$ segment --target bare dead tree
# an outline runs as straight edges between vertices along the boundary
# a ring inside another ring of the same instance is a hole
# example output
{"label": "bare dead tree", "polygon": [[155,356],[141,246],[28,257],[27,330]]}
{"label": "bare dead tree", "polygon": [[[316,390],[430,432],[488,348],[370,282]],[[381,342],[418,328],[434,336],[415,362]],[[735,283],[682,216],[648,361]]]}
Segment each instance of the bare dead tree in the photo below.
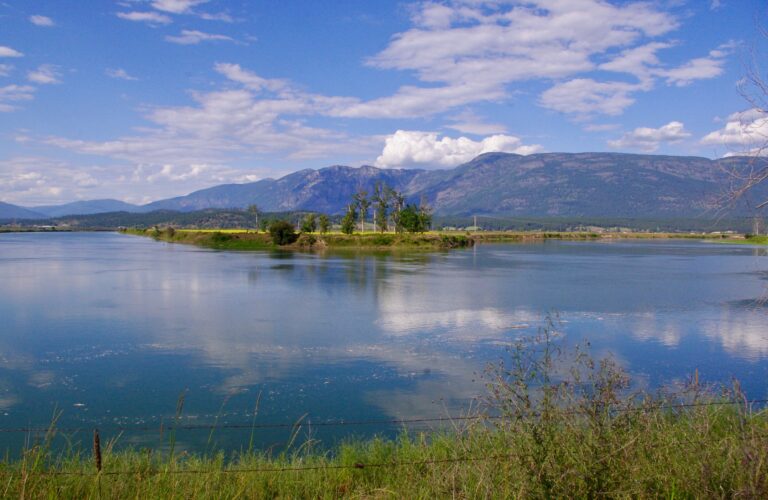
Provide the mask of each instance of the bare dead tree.
{"label": "bare dead tree", "polygon": [[[731,184],[728,188],[725,202],[734,203],[741,199],[756,186],[768,181],[768,162],[764,158],[768,149],[768,134],[761,130],[762,125],[768,124],[768,74],[763,65],[763,50],[753,43],[744,66],[745,68],[744,77],[739,81],[738,88],[739,93],[751,107],[741,117],[741,128],[747,134],[748,148],[744,153],[752,159],[746,167],[738,169],[730,169]],[[768,30],[761,23],[757,21],[759,39],[768,42]],[[758,210],[768,205],[768,200],[761,200],[753,207]]]}

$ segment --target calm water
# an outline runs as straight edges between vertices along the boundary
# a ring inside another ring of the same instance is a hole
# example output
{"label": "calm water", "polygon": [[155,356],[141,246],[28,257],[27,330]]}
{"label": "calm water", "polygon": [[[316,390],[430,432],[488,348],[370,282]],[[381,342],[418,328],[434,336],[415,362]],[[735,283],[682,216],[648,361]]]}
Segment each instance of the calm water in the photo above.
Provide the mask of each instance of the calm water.
{"label": "calm water", "polygon": [[[249,424],[260,393],[258,422],[294,422],[304,414],[311,421],[430,417],[455,413],[485,389],[475,380],[487,362],[497,360],[510,340],[536,331],[547,311],[557,311],[568,339],[589,338],[597,355],[610,351],[642,383],[652,386],[685,377],[698,368],[701,377],[711,382],[740,378],[750,398],[768,398],[768,308],[760,301],[768,295],[768,260],[763,249],[690,241],[564,242],[518,245],[490,245],[448,253],[402,256],[336,256],[217,252],[124,235],[84,233],[80,234],[0,234],[0,428],[46,425],[58,410],[62,427],[98,427],[111,436],[119,426],[156,428],[173,417],[178,396],[186,390],[183,423],[220,423]],[[327,442],[350,433],[363,434],[393,431],[379,426],[319,429],[317,436]],[[213,440],[222,447],[239,448],[248,442],[250,430],[217,432]],[[160,444],[159,433],[126,431],[120,442],[151,446]],[[286,441],[289,429],[259,431],[255,438],[260,447]],[[181,444],[197,450],[207,443],[208,431],[180,433]],[[19,447],[24,436],[0,434],[0,449]]]}

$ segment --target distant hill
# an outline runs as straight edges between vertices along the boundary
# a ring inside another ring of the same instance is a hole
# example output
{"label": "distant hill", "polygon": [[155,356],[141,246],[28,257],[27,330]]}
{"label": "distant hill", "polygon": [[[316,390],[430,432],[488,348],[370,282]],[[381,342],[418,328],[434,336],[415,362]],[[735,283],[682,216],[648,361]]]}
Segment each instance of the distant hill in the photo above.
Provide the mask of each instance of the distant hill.
{"label": "distant hill", "polygon": [[30,210],[26,208],[2,202],[0,202],[0,220],[27,219],[42,219],[47,218],[43,214]]}
{"label": "distant hill", "polygon": [[[768,164],[762,159],[736,157],[714,160],[704,158],[612,153],[549,153],[524,156],[502,153],[488,153],[455,168],[443,170],[383,169],[367,166],[357,168],[334,166],[317,170],[302,170],[276,180],[268,179],[246,184],[220,185],[179,197],[152,203],[142,208],[190,211],[212,208],[244,208],[253,203],[266,211],[310,210],[331,213],[342,213],[354,193],[362,188],[371,193],[377,181],[383,182],[406,194],[414,202],[424,197],[439,215],[495,214],[537,216],[672,217],[701,216],[718,208],[726,190],[734,181],[729,172],[750,168],[756,162],[764,166]],[[758,187],[751,195],[768,199],[768,185]],[[746,206],[742,204],[737,212],[746,213]]]}
{"label": "distant hill", "polygon": [[[768,159],[736,157],[713,160],[704,158],[613,153],[548,153],[525,156],[503,153],[487,153],[453,169],[433,170],[405,169],[382,169],[370,166],[355,168],[337,165],[317,170],[306,169],[275,179],[266,179],[251,183],[219,185],[179,197],[157,201],[143,206],[137,206],[114,200],[93,200],[58,206],[35,207],[32,212],[43,212],[49,217],[120,212],[144,213],[157,210],[187,212],[214,209],[241,209],[253,204],[268,212],[317,211],[332,214],[342,214],[355,192],[365,190],[371,195],[377,182],[382,182],[405,194],[411,203],[425,198],[439,216],[489,215],[549,217],[677,218],[748,214],[750,197],[759,202],[768,199],[768,183],[755,189],[735,207],[721,212],[723,197],[730,185],[739,183],[732,173],[768,167]],[[20,207],[15,217],[40,217]]]}
{"label": "distant hill", "polygon": [[60,217],[70,215],[87,215],[112,212],[136,212],[143,211],[139,206],[112,199],[101,199],[97,200],[81,201],[58,205],[43,206],[31,207],[33,211],[40,213],[48,217]]}
{"label": "distant hill", "polygon": [[350,201],[353,194],[362,189],[372,192],[376,182],[380,181],[401,190],[416,176],[425,172],[420,170],[379,169],[371,166],[356,168],[344,166],[333,166],[319,170],[306,169],[288,175],[276,180],[267,179],[245,184],[233,184],[221,185],[198,191],[185,196],[155,202],[145,206],[149,209],[165,209],[185,211],[199,210],[209,208],[243,208],[256,203],[260,209],[269,211],[312,210],[333,213],[341,212]]}

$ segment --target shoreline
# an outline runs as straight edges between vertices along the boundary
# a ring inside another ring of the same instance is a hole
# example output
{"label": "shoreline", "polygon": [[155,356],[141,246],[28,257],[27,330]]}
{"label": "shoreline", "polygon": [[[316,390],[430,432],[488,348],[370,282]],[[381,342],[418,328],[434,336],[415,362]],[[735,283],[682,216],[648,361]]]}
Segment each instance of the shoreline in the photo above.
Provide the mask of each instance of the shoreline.
{"label": "shoreline", "polygon": [[158,241],[194,245],[211,249],[239,251],[273,250],[306,251],[312,252],[332,250],[409,251],[440,251],[473,247],[477,244],[508,243],[532,243],[550,240],[577,241],[659,240],[669,239],[713,241],[727,243],[762,244],[749,239],[728,234],[686,233],[660,233],[628,232],[622,233],[534,231],[530,232],[458,232],[454,231],[398,234],[365,232],[348,235],[336,232],[323,234],[317,233],[301,233],[293,244],[281,245],[274,244],[268,232],[241,229],[206,230],[165,228],[161,229],[121,229],[120,233],[153,238]]}

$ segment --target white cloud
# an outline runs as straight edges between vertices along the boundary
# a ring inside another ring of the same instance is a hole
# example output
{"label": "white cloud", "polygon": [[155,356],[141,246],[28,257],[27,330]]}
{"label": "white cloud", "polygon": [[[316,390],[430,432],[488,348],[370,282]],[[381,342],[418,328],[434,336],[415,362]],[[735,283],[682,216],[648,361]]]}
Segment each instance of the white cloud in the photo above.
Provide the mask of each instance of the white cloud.
{"label": "white cloud", "polygon": [[197,17],[204,20],[213,21],[219,21],[231,23],[235,22],[235,19],[229,14],[225,12],[220,12],[218,13],[197,13]]}
{"label": "white cloud", "polygon": [[584,117],[598,113],[613,116],[619,115],[629,106],[636,102],[631,95],[635,91],[647,89],[647,85],[622,82],[599,82],[592,79],[575,79],[562,83],[556,84],[542,94],[539,101],[542,106],[564,113],[580,115]]}
{"label": "white cloud", "polygon": [[[403,87],[393,96],[366,103],[348,111],[348,116],[418,116],[438,113],[454,107],[476,102],[499,100],[508,97],[508,85],[526,80],[567,78],[597,69],[598,65],[593,59],[613,49],[625,50],[616,60],[605,63],[603,69],[642,76],[647,72],[645,65],[659,63],[654,53],[670,44],[658,42],[632,47],[647,38],[663,35],[677,28],[677,20],[670,14],[659,10],[650,3],[636,2],[617,5],[597,0],[551,0],[479,2],[458,0],[444,4],[422,1],[414,11],[412,29],[394,36],[388,47],[367,61],[369,65],[384,69],[412,70],[428,87]],[[597,92],[606,105],[597,107],[597,112],[619,113],[632,102],[629,92],[647,88],[648,84],[620,89],[612,82],[598,82],[602,88]],[[544,106],[551,102],[551,93],[540,101]]]}
{"label": "white cloud", "polygon": [[111,78],[124,80],[131,81],[135,81],[139,79],[127,73],[125,69],[119,68],[111,68],[105,70],[105,74]]}
{"label": "white cloud", "polygon": [[468,110],[448,119],[451,123],[445,127],[464,133],[479,135],[491,135],[507,132],[506,128],[503,124],[493,123],[488,123],[474,113]]}
{"label": "white cloud", "polygon": [[701,140],[701,144],[721,146],[731,149],[725,156],[759,153],[763,152],[768,142],[768,114],[763,110],[754,108],[743,112],[731,114],[724,127],[708,134]]}
{"label": "white cloud", "polygon": [[175,14],[184,14],[190,12],[194,6],[206,3],[210,0],[155,0],[150,3],[154,9]]}
{"label": "white cloud", "polygon": [[[659,75],[665,78],[668,84],[680,87],[690,85],[693,81],[701,79],[708,79],[716,77],[722,74],[724,61],[723,56],[714,56],[710,55],[709,57],[695,58],[676,68],[655,72]],[[721,51],[712,51],[713,53],[717,54]]]}
{"label": "white cloud", "polygon": [[13,70],[13,66],[12,65],[4,64],[0,64],[0,77],[4,77],[9,75],[12,71]]}
{"label": "white cloud", "polygon": [[195,30],[182,30],[180,35],[174,36],[166,36],[164,40],[174,43],[184,45],[193,45],[208,41],[228,41],[232,42],[234,41],[231,37],[224,35],[207,33]]}
{"label": "white cloud", "polygon": [[23,57],[23,53],[20,52],[14,49],[7,46],[0,46],[0,57]]}
{"label": "white cloud", "polygon": [[44,64],[39,66],[36,70],[29,71],[27,74],[27,79],[32,82],[40,84],[57,84],[61,83],[60,74],[56,66],[48,64]]}
{"label": "white cloud", "polygon": [[523,145],[519,138],[507,135],[495,135],[485,138],[480,141],[474,141],[465,137],[454,138],[446,137],[438,139],[438,133],[428,132],[399,130],[387,138],[382,152],[376,161],[376,166],[387,167],[395,167],[416,165],[453,166],[466,162],[481,154],[489,152],[505,152],[523,154],[532,154],[542,149],[539,145]]}
{"label": "white cloud", "polygon": [[607,71],[630,74],[642,80],[646,80],[652,73],[652,67],[657,67],[661,64],[656,54],[660,50],[672,47],[671,43],[654,42],[629,49],[624,50],[610,61],[600,65],[599,69]]}
{"label": "white cloud", "polygon": [[51,27],[55,25],[54,21],[49,17],[41,15],[31,15],[28,20],[33,24],[37,26],[46,27]]}
{"label": "white cloud", "polygon": [[623,135],[620,139],[609,141],[608,143],[610,147],[620,149],[638,149],[647,152],[651,152],[656,151],[663,143],[677,143],[691,136],[689,132],[685,130],[683,122],[673,121],[659,128],[640,127],[629,133]]}
{"label": "white cloud", "polygon": [[8,85],[0,88],[0,112],[11,112],[18,108],[13,103],[24,101],[32,100],[34,96],[33,94],[35,89],[33,87],[25,85]]}
{"label": "white cloud", "polygon": [[[415,117],[437,114],[456,107],[478,102],[499,101],[509,97],[509,88],[513,83],[534,80],[557,80],[554,87],[540,96],[539,104],[580,118],[596,114],[618,115],[634,102],[633,93],[652,90],[659,78],[677,86],[689,85],[694,80],[719,76],[727,50],[712,51],[709,56],[685,62],[678,67],[668,68],[658,57],[657,52],[673,46],[674,42],[653,40],[678,28],[678,20],[653,2],[626,2],[618,4],[600,0],[505,0],[491,1],[455,0],[443,3],[424,1],[413,8],[411,29],[395,35],[385,49],[366,62],[375,68],[413,71],[422,84],[402,87],[394,95],[359,104],[350,108],[343,116],[358,117]],[[584,75],[599,69],[636,77],[639,82],[603,81]],[[589,81],[595,84],[591,90],[584,87]]]}
{"label": "white cloud", "polygon": [[247,88],[256,91],[267,90],[275,92],[288,88],[289,84],[285,80],[269,79],[263,78],[249,71],[245,70],[238,64],[224,63],[217,63],[214,67],[215,71],[221,74],[230,80],[243,84]]}
{"label": "white cloud", "polygon": [[122,19],[137,22],[144,22],[151,25],[164,24],[168,24],[172,23],[172,19],[168,16],[157,12],[139,12],[136,11],[132,12],[119,12],[115,15]]}

